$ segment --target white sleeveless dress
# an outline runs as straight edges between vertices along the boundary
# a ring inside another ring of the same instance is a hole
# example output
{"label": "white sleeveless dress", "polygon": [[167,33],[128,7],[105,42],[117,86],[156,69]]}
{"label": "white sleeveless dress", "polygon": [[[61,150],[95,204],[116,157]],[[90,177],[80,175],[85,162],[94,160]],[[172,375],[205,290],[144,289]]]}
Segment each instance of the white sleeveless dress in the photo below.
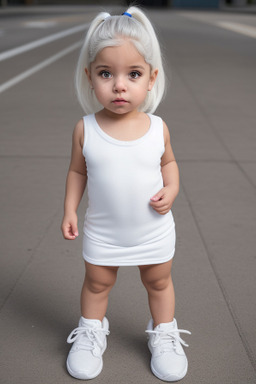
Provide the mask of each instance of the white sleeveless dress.
{"label": "white sleeveless dress", "polygon": [[165,215],[160,215],[150,205],[150,198],[163,187],[163,182],[161,170],[161,158],[165,150],[162,118],[148,113],[151,122],[149,130],[143,137],[133,141],[121,141],[111,137],[100,128],[94,115],[84,116],[84,139],[83,154],[87,165],[88,205],[84,223],[83,256],[86,261],[94,265],[111,266],[128,266],[158,264],[169,261],[174,255],[175,249],[175,224],[171,210]]}

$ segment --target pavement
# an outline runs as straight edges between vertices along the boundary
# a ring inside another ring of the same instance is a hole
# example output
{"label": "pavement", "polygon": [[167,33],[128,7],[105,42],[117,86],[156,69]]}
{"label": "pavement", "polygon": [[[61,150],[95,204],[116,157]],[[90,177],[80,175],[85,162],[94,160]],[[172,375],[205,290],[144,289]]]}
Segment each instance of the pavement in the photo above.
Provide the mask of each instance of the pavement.
{"label": "pavement", "polygon": [[[181,190],[173,209],[177,230],[177,247],[173,269],[173,276],[176,294],[176,316],[180,328],[191,330],[192,335],[185,338],[190,345],[186,350],[189,363],[188,375],[181,381],[185,384],[254,384],[256,380],[256,235],[256,73],[256,55],[255,42],[256,20],[253,15],[224,12],[149,10],[149,15],[157,28],[163,47],[169,81],[168,94],[156,113],[163,117],[170,129],[172,143],[181,172]],[[81,252],[81,236],[74,242],[64,241],[60,231],[63,208],[65,178],[69,162],[72,130],[82,111],[75,98],[73,86],[73,75],[78,53],[77,43],[84,35],[84,29],[24,51],[13,50],[10,57],[0,61],[0,160],[1,263],[0,278],[0,316],[1,384],[69,384],[77,382],[66,373],[65,362],[69,347],[66,343],[67,336],[77,324],[80,314],[79,299],[84,270]],[[149,366],[150,355],[147,349],[145,330],[150,315],[147,303],[147,297],[136,267],[121,267],[116,285],[111,293],[107,315],[110,322],[110,334],[102,373],[93,383],[129,384],[138,383],[156,384],[161,382],[151,374]],[[22,12],[11,10],[0,11],[0,35],[1,53],[10,50],[89,22],[99,7],[35,7]],[[79,208],[80,234],[87,202],[86,194]]]}

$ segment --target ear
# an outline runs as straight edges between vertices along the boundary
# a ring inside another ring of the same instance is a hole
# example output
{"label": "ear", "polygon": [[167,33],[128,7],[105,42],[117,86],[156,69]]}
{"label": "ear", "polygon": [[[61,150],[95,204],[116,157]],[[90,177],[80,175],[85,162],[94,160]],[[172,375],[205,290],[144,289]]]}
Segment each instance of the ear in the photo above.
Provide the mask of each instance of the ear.
{"label": "ear", "polygon": [[154,69],[151,73],[149,81],[148,90],[149,91],[151,91],[153,87],[157,77],[158,73],[158,69]]}
{"label": "ear", "polygon": [[88,81],[92,89],[93,89],[92,81],[91,76],[91,74],[89,70],[87,69],[89,68],[85,68],[85,72],[87,76]]}

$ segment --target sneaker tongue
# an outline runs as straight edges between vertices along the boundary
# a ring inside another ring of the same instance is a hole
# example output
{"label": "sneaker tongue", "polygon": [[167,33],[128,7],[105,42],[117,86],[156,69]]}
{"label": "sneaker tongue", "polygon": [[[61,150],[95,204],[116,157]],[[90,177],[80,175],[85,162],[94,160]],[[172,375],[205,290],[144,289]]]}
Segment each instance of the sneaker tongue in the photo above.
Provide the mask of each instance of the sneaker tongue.
{"label": "sneaker tongue", "polygon": [[101,328],[102,326],[102,324],[100,320],[94,319],[84,319],[86,318],[81,317],[79,325],[81,326],[85,326],[89,328]]}
{"label": "sneaker tongue", "polygon": [[172,322],[166,323],[162,323],[158,325],[155,329],[156,330],[163,331],[167,331],[171,330],[175,328],[175,324],[174,321]]}

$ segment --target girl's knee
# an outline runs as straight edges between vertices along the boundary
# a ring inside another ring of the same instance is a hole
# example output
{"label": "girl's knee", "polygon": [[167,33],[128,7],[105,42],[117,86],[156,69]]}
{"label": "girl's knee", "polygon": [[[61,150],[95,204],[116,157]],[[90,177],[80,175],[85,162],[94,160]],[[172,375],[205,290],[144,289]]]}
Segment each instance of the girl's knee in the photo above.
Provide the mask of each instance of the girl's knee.
{"label": "girl's knee", "polygon": [[148,291],[162,291],[166,289],[170,286],[171,280],[171,275],[169,276],[156,279],[144,280],[142,278],[142,281],[145,287]]}
{"label": "girl's knee", "polygon": [[172,284],[171,269],[171,265],[170,263],[169,268],[166,268],[167,265],[158,265],[144,268],[140,268],[141,278],[142,282],[147,290],[150,291],[161,291],[167,288]]}
{"label": "girl's knee", "polygon": [[98,281],[93,279],[87,278],[86,277],[85,284],[90,292],[97,294],[107,292],[111,289],[113,285],[106,282]]}
{"label": "girl's knee", "polygon": [[90,270],[87,269],[85,277],[85,281],[84,283],[87,288],[93,293],[98,294],[110,291],[114,285],[116,281],[117,275],[117,270],[112,270],[108,269],[104,270],[104,268],[99,268],[95,267],[97,268],[90,268]]}

